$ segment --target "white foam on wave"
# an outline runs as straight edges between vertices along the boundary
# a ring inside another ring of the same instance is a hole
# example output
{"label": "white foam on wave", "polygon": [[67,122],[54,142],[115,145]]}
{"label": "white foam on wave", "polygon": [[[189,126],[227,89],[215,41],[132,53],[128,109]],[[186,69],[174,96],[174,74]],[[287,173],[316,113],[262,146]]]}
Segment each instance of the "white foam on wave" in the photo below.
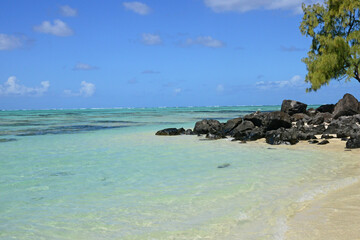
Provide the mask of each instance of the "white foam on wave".
{"label": "white foam on wave", "polygon": [[315,199],[316,196],[329,193],[329,192],[344,188],[351,185],[356,183],[360,181],[360,177],[349,177],[344,179],[333,182],[324,186],[322,186],[304,194],[304,195],[296,201],[299,203],[300,203],[308,201]]}

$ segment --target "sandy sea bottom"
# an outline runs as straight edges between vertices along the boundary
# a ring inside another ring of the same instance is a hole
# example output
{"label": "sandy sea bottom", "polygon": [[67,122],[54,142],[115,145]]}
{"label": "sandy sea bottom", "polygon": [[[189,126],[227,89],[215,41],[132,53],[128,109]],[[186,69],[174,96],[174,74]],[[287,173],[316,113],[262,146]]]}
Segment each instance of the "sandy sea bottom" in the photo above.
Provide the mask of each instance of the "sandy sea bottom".
{"label": "sandy sea bottom", "polygon": [[[23,127],[21,122],[0,131],[7,138],[15,138],[16,141],[0,142],[0,179],[0,239],[195,239],[301,239],[304,230],[316,225],[309,224],[314,218],[307,213],[332,209],[331,204],[321,208],[317,207],[317,201],[334,202],[338,197],[329,198],[338,191],[356,186],[359,182],[359,151],[344,151],[344,142],[333,140],[331,144],[323,146],[309,145],[306,141],[295,146],[270,146],[261,141],[244,144],[227,140],[207,141],[195,136],[160,137],[154,135],[156,130],[166,127],[178,126],[193,127],[194,120],[209,112],[182,112],[180,118],[176,109],[173,113],[160,114],[156,111],[144,113],[131,113],[132,117],[121,117],[124,112],[92,112],[84,114],[84,119],[74,113],[68,114],[61,113],[52,119],[46,119],[52,126],[29,128],[30,124],[39,123],[39,113],[25,114],[24,119],[36,119]],[[102,128],[119,124],[134,124],[129,127]],[[7,113],[0,121],[9,118],[20,119]],[[227,116],[236,117],[227,108]],[[231,164],[226,168],[217,168],[223,164]],[[334,214],[325,219],[338,219]],[[174,122],[184,118],[188,119],[182,123]],[[214,117],[225,114],[214,112]],[[338,213],[342,216],[347,215],[344,211]]]}

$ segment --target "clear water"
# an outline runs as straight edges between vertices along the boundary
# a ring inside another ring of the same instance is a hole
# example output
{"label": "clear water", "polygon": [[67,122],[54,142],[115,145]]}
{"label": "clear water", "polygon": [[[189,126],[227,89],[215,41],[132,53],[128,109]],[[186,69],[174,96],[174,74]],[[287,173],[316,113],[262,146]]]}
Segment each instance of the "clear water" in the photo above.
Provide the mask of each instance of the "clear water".
{"label": "clear water", "polygon": [[[278,106],[262,107],[215,107],[193,108],[60,110],[25,111],[0,111],[0,239],[220,239],[282,239],[286,230],[286,220],[307,201],[329,189],[349,184],[358,180],[356,175],[350,178],[341,173],[347,168],[351,168],[354,163],[342,153],[335,154],[322,151],[268,146],[260,144],[241,144],[225,140],[203,141],[198,136],[185,136],[165,137],[153,135],[157,130],[168,127],[181,127],[192,128],[198,119],[213,118],[222,121],[259,110],[264,111],[278,110]],[[216,167],[228,162],[231,167],[220,169]]]}

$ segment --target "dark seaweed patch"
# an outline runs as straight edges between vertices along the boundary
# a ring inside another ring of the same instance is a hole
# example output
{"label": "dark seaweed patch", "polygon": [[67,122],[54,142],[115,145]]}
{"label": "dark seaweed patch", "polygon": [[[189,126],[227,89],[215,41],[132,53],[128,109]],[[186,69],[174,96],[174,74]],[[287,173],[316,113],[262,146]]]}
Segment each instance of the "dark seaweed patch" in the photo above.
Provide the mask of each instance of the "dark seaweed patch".
{"label": "dark seaweed patch", "polygon": [[[208,117],[207,116],[206,119],[212,120],[227,120],[230,118],[216,117],[212,117],[214,118]],[[205,118],[192,118],[195,120],[201,120],[205,119]]]}
{"label": "dark seaweed patch", "polygon": [[69,176],[74,175],[74,173],[68,172],[58,172],[50,174],[50,176]]}
{"label": "dark seaweed patch", "polygon": [[0,126],[12,127],[25,126],[39,126],[44,125],[39,123],[25,122],[14,122],[12,123],[0,123]]}
{"label": "dark seaweed patch", "polygon": [[109,126],[89,125],[72,125],[70,126],[64,126],[56,127],[45,129],[34,129],[26,130],[21,133],[15,134],[18,136],[34,136],[39,135],[58,134],[71,134],[81,132],[93,131],[106,129],[110,129],[128,127],[126,126]]}
{"label": "dark seaweed patch", "polygon": [[0,138],[0,143],[8,142],[17,141],[17,139],[13,138],[2,138],[1,140]]}
{"label": "dark seaweed patch", "polygon": [[138,123],[140,122],[128,121],[124,121],[108,120],[99,120],[97,121],[92,121],[95,123],[127,123],[125,124],[134,123]]}

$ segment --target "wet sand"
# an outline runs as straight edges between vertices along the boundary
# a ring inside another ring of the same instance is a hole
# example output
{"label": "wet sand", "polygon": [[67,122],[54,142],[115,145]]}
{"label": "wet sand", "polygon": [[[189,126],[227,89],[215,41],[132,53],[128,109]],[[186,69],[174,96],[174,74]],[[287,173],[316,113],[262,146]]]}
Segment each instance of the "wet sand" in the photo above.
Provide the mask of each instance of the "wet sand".
{"label": "wet sand", "polygon": [[[333,240],[349,240],[360,239],[360,183],[357,182],[346,187],[331,191],[325,195],[319,197],[309,202],[305,207],[294,214],[294,216],[290,217],[287,224],[288,228],[285,239],[292,240],[312,240],[316,239]],[[338,139],[332,139],[328,145],[320,146],[315,145],[314,147],[321,148],[322,150],[338,152],[345,151],[345,142],[341,141]],[[347,152],[345,157],[350,157],[354,159],[354,165],[353,169],[349,169],[349,175],[354,176],[360,169],[360,149],[355,149]],[[301,142],[298,147],[304,147],[309,143]]]}
{"label": "wet sand", "polygon": [[285,239],[294,240],[302,240],[306,239],[311,240],[315,239],[336,240],[349,240],[360,239],[360,184],[358,183],[343,189],[335,191],[322,198],[315,200],[306,208],[302,211],[298,212],[288,223],[288,231]]}

